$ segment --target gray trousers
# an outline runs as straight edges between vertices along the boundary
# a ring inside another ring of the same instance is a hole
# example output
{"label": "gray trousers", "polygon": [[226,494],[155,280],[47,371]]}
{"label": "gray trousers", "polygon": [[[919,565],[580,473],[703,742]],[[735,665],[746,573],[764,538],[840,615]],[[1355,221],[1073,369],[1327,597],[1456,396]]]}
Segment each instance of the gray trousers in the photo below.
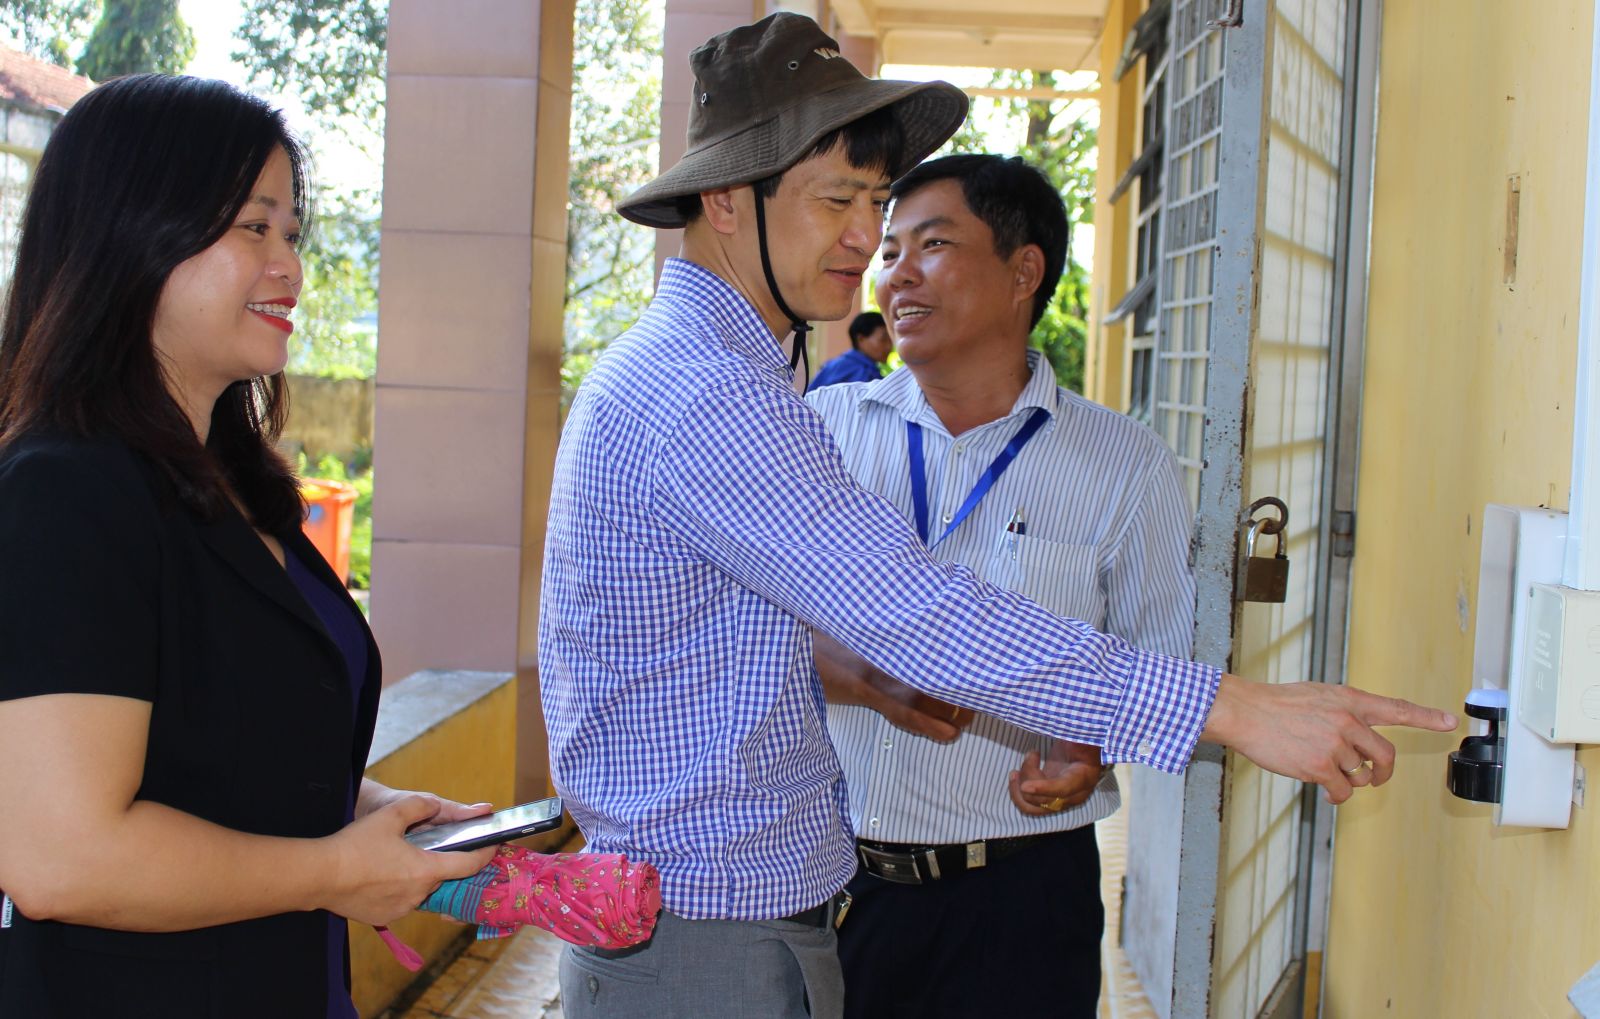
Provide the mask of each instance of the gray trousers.
{"label": "gray trousers", "polygon": [[844,989],[834,930],[783,921],[687,920],[663,910],[649,943],[620,951],[568,945],[560,960],[561,1005],[566,1019],[807,1019],[841,1019]]}

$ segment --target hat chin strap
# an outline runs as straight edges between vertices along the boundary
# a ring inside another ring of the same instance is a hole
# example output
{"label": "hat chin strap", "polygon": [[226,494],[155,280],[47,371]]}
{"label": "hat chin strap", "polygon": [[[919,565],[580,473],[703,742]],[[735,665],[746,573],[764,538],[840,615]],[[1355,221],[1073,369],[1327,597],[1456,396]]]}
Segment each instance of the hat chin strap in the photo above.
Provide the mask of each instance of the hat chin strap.
{"label": "hat chin strap", "polygon": [[779,311],[790,320],[794,336],[790,362],[791,372],[795,371],[797,365],[804,364],[805,385],[809,388],[810,376],[806,339],[812,327],[788,307],[779,290],[772,268],[769,254],[763,197],[758,187],[753,187],[758,231],[758,243],[762,266],[769,289]]}

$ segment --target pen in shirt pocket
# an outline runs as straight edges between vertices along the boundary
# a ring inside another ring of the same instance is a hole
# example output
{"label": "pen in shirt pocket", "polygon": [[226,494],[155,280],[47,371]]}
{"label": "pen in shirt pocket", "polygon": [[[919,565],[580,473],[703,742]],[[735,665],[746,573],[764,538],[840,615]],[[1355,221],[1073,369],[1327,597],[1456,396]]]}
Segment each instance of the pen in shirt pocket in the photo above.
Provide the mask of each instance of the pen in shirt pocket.
{"label": "pen in shirt pocket", "polygon": [[1013,560],[1017,559],[1017,537],[1026,534],[1026,525],[1024,517],[1023,508],[1019,505],[1010,517],[1001,535],[995,554],[998,555],[1009,544]]}

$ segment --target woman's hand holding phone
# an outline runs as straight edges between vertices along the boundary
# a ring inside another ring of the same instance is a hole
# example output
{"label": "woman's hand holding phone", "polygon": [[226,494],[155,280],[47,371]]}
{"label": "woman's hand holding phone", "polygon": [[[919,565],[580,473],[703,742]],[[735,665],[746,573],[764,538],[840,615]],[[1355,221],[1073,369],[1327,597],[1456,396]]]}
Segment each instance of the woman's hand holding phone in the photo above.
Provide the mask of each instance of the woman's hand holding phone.
{"label": "woman's hand holding phone", "polygon": [[[372,809],[326,841],[330,854],[330,879],[321,901],[312,904],[347,918],[372,925],[385,925],[415,909],[441,881],[473,875],[489,863],[495,851],[492,846],[473,851],[441,853],[418,849],[403,837],[409,828],[444,816],[439,798],[406,793]],[[471,816],[482,812],[456,805]]]}

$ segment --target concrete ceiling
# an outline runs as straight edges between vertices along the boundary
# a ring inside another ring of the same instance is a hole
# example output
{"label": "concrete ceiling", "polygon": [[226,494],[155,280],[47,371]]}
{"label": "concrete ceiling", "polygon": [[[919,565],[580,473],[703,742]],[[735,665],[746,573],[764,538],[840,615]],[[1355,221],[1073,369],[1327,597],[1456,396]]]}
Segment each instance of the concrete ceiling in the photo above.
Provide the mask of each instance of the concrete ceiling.
{"label": "concrete ceiling", "polygon": [[1095,70],[1098,60],[1097,45],[1108,0],[831,0],[829,5],[844,33],[877,38],[879,58],[884,63],[1029,69]]}

